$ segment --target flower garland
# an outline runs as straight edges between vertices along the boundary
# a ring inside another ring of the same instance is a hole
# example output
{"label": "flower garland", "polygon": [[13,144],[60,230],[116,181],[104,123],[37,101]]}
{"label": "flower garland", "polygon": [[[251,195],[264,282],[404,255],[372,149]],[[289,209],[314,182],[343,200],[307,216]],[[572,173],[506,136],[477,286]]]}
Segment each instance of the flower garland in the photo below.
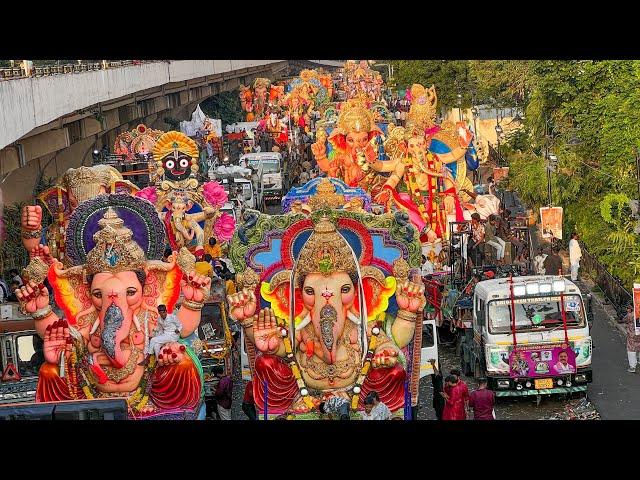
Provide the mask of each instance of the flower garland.
{"label": "flower garland", "polygon": [[[313,409],[315,406],[307,388],[298,365],[294,356],[288,330],[286,327],[285,320],[277,317],[277,322],[282,336],[286,354],[285,359],[289,365],[296,380],[300,394],[305,404],[308,408]],[[377,342],[377,337],[381,331],[381,325],[377,320],[371,330],[371,334],[368,338],[368,348],[364,363],[359,376],[352,388],[351,408],[353,411],[357,410],[359,401],[359,395],[364,382],[370,369]]]}
{"label": "flower garland", "polygon": [[[73,399],[78,399],[80,395],[78,389],[79,384],[78,379],[78,370],[82,378],[82,383],[80,387],[86,399],[94,399],[98,394],[94,387],[95,381],[90,381],[84,370],[80,366],[88,367],[88,363],[85,359],[83,362],[78,362],[78,353],[75,344],[67,361],[67,372],[65,378],[70,395]],[[153,354],[149,356],[149,361],[139,385],[132,395],[128,396],[127,403],[132,410],[139,412],[147,405],[152,385],[149,379],[155,368],[156,362],[156,358]]]}

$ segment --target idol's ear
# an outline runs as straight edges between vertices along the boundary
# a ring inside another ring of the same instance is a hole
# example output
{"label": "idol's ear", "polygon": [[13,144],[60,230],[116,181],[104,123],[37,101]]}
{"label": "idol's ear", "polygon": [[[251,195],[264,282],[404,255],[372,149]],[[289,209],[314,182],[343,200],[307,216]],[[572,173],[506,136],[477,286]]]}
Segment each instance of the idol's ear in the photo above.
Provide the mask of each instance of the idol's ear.
{"label": "idol's ear", "polygon": [[79,316],[91,308],[91,300],[89,292],[90,286],[86,281],[86,276],[83,266],[76,266],[65,270],[60,262],[56,262],[49,267],[47,278],[53,289],[56,304],[61,308],[69,324],[75,326]]}
{"label": "idol's ear", "polygon": [[146,279],[143,288],[143,307],[152,311],[157,312],[157,306],[161,304],[166,305],[168,313],[172,313],[176,303],[180,295],[183,273],[177,265],[174,252],[169,258],[169,262],[164,262],[155,260],[147,262],[145,270],[146,274]]}
{"label": "idol's ear", "polygon": [[[262,299],[270,303],[270,306],[278,318],[288,319],[290,315],[291,297],[290,286],[292,274],[291,270],[283,270],[274,275],[270,282],[262,282],[260,286],[260,292]],[[303,307],[301,300],[298,293],[300,289],[295,287],[294,292],[294,313],[295,321],[298,322],[298,317],[302,311]]]}
{"label": "idol's ear", "polygon": [[[382,313],[386,311],[388,307],[389,299],[395,294],[396,288],[396,278],[392,276],[385,277],[384,273],[378,268],[371,266],[366,266],[361,268],[362,283],[363,291],[367,309],[367,321],[373,321]],[[359,302],[354,303],[359,314]]]}

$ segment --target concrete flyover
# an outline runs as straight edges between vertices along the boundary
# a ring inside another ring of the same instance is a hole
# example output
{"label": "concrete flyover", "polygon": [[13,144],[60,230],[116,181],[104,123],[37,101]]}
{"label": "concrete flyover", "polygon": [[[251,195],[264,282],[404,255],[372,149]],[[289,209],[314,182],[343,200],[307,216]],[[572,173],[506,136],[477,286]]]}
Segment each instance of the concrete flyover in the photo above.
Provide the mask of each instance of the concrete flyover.
{"label": "concrete flyover", "polygon": [[113,145],[116,135],[141,123],[163,130],[170,128],[164,121],[167,116],[177,120],[187,119],[197,104],[210,96],[237,88],[241,84],[247,84],[261,76],[273,79],[295,74],[301,69],[322,66],[331,69],[340,67],[342,62],[315,60],[181,60],[177,61],[163,61],[78,73],[16,79],[0,81],[0,183],[6,203],[29,200],[40,178],[57,177],[69,168],[90,163],[92,150],[106,144]]}

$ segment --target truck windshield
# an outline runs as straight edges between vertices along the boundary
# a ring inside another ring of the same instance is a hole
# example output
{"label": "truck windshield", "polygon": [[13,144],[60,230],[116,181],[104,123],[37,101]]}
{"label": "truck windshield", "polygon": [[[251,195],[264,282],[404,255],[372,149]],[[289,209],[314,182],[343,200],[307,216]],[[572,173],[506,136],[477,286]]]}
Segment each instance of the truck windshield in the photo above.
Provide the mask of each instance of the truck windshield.
{"label": "truck windshield", "polygon": [[[520,298],[514,300],[515,306],[515,322],[517,331],[531,331],[548,330],[562,328],[563,322],[559,296],[552,297]],[[489,302],[488,309],[488,322],[490,333],[496,334],[512,332],[511,310],[511,300],[494,300]],[[581,297],[576,295],[565,295],[564,300],[567,324],[567,328],[579,328],[584,327],[584,311]]]}
{"label": "truck windshield", "polygon": [[280,170],[279,164],[278,160],[273,159],[275,160],[265,160],[262,162],[263,168],[263,173],[278,173]]}

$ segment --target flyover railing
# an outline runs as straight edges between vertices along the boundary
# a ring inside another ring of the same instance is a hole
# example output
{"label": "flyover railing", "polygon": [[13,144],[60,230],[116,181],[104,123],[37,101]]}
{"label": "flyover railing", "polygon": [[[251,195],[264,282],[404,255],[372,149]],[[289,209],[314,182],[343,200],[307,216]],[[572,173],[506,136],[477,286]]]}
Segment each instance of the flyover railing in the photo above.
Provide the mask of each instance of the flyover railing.
{"label": "flyover railing", "polygon": [[111,61],[105,60],[101,62],[94,62],[70,64],[55,65],[35,66],[30,68],[28,74],[24,67],[20,67],[0,68],[0,80],[7,80],[31,77],[39,77],[64,74],[73,74],[85,72],[138,65],[145,63],[153,63],[166,60],[129,60]]}
{"label": "flyover railing", "polygon": [[594,282],[603,293],[606,298],[616,309],[619,315],[623,313],[627,304],[633,303],[633,295],[624,286],[620,280],[609,272],[604,265],[597,260],[594,256],[587,251],[584,245],[581,245],[582,256],[581,261],[581,269],[588,272]]}

